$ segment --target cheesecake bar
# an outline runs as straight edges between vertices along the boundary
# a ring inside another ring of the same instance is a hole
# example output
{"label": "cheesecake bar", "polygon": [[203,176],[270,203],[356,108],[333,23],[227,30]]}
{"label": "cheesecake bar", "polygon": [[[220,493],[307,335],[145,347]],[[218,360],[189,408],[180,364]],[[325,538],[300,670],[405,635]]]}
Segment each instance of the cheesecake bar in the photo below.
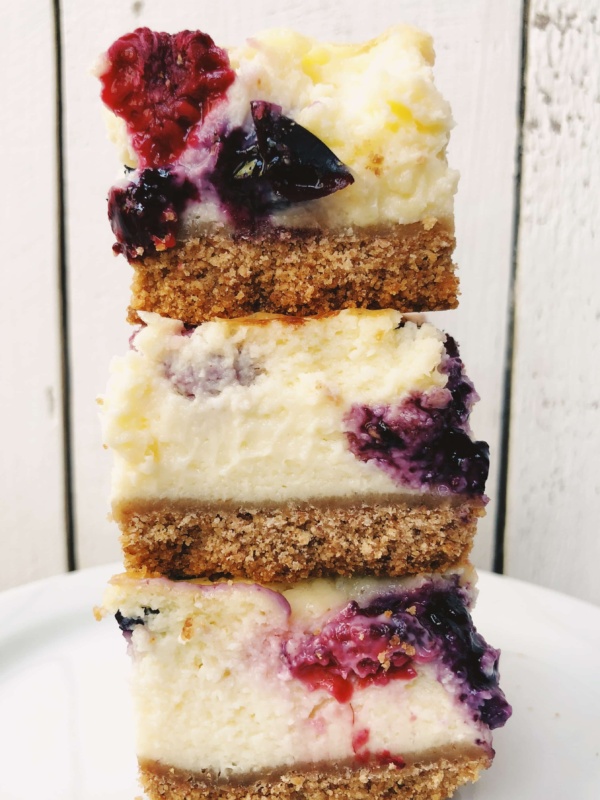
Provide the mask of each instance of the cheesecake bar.
{"label": "cheesecake bar", "polygon": [[498,653],[475,631],[469,612],[474,593],[474,574],[470,568],[448,573],[392,580],[371,578],[317,579],[291,585],[220,581],[174,582],[163,578],[141,579],[124,574],[113,579],[105,597],[104,613],[115,614],[133,657],[132,687],[137,725],[137,750],[142,784],[150,799],[194,800],[198,798],[301,797],[365,800],[374,796],[392,796],[405,799],[446,798],[460,785],[474,780],[493,760],[491,730],[504,724],[511,711],[498,684]]}
{"label": "cheesecake bar", "polygon": [[403,317],[399,312],[352,309],[312,318],[258,315],[230,320],[214,320],[195,327],[145,311],[128,353],[113,362],[107,393],[101,401],[105,444],[114,452],[112,514],[120,525],[126,568],[174,578],[219,575],[265,582],[357,573],[396,576],[443,569],[465,560],[487,498],[484,493],[489,461],[488,445],[471,437],[468,418],[477,394],[465,373],[455,340],[420,318]]}
{"label": "cheesecake bar", "polygon": [[153,311],[194,325],[216,316],[239,317],[258,311],[305,316],[353,307],[422,311],[456,307],[458,285],[451,256],[454,248],[453,201],[458,174],[447,166],[446,148],[452,123],[450,108],[433,83],[434,55],[431,38],[412,27],[398,25],[372,41],[352,45],[323,43],[287,30],[266,31],[237,48],[222,49],[202,32],[185,31],[172,35],[141,28],[117,40],[103,56],[97,70],[114,137],[127,172],[109,193],[109,216],[116,240],[114,251],[125,255],[135,269],[129,320],[137,321],[139,311]]}

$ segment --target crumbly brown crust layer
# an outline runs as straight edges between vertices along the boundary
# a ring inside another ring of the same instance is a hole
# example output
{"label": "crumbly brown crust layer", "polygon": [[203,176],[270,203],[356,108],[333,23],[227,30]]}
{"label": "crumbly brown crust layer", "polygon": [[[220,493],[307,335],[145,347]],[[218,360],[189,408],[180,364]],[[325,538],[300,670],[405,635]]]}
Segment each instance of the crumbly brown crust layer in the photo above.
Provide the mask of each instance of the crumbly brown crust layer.
{"label": "crumbly brown crust layer", "polygon": [[359,228],[336,231],[290,229],[266,227],[250,234],[215,228],[205,235],[189,239],[172,249],[133,261],[134,273],[129,321],[138,322],[137,310],[153,311],[194,325],[215,317],[231,318],[262,312],[308,316],[354,307],[373,309],[389,308],[405,312],[447,309],[457,307],[458,282],[452,258],[455,241],[451,224],[432,221],[431,225],[417,223],[381,229]]}
{"label": "crumbly brown crust layer", "polygon": [[480,750],[478,753],[468,752],[398,768],[393,766],[353,768],[346,766],[330,769],[291,769],[275,775],[263,777],[248,783],[217,783],[210,775],[167,767],[156,762],[140,762],[140,776],[143,787],[151,800],[166,798],[173,800],[250,800],[256,798],[276,798],[282,800],[370,800],[374,798],[397,798],[401,800],[442,800],[451,796],[458,787],[478,779],[481,771],[490,766],[491,758]]}
{"label": "crumbly brown crust layer", "polygon": [[457,503],[414,503],[358,504],[335,507],[290,504],[275,508],[208,508],[192,502],[166,503],[131,502],[114,508],[113,513],[120,526],[126,568],[150,576],[185,577],[218,575],[244,578],[259,582],[285,581],[336,575],[347,576],[356,573],[395,577],[429,571],[442,571],[466,559],[471,548],[478,518],[485,513],[480,501],[463,500]]}

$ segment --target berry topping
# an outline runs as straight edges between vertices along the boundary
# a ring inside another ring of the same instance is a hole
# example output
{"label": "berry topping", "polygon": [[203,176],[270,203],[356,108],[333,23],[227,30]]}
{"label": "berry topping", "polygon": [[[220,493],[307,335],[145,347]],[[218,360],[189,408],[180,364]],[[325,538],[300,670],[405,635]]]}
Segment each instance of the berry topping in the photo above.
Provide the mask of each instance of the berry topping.
{"label": "berry topping", "polygon": [[155,167],[172,163],[184,150],[189,132],[223,96],[236,77],[225,51],[217,47],[209,36],[199,31],[183,31],[174,35],[152,31],[147,28],[140,28],[118,40],[108,49],[106,70],[99,76],[102,83],[101,98],[114,113],[125,121],[141,167]]}
{"label": "berry topping", "polygon": [[255,101],[251,103],[253,129],[248,131],[241,128],[233,129],[222,143],[216,167],[211,179],[234,222],[240,225],[247,225],[275,209],[326,196],[350,185],[354,180],[348,169],[321,140],[305,128],[282,114],[279,106],[262,101]]}
{"label": "berry topping", "polygon": [[189,200],[198,199],[197,189],[189,180],[168,169],[145,169],[137,175],[136,179],[123,188],[117,187],[111,189],[108,200],[108,214],[113,232],[117,240],[113,247],[114,253],[123,253],[130,260],[141,257],[149,252],[161,251],[174,247],[176,243],[176,235],[180,216]]}
{"label": "berry topping", "polygon": [[448,375],[447,387],[422,393],[413,393],[395,406],[353,406],[345,418],[346,432],[351,452],[361,461],[372,462],[385,471],[399,484],[416,489],[434,489],[441,493],[464,494],[474,496],[483,496],[489,468],[489,448],[486,442],[472,440],[469,434],[468,421],[471,408],[477,397],[472,384],[464,374],[456,343],[450,336],[446,339],[446,355],[439,370]]}
{"label": "berry topping", "polygon": [[[341,703],[349,702],[355,690],[374,685],[385,685],[391,680],[411,680],[417,676],[417,666],[437,660],[447,668],[451,676],[448,685],[453,688],[458,700],[468,706],[475,718],[491,728],[502,726],[510,715],[511,709],[498,685],[498,652],[489,646],[476,630],[466,606],[466,598],[456,579],[431,579],[418,588],[402,592],[392,592],[374,597],[363,608],[355,601],[321,626],[318,634],[306,634],[301,640],[290,640],[284,644],[282,655],[292,675],[313,690],[323,689]],[[368,731],[358,732],[354,747],[356,756],[365,755],[363,749],[367,743]],[[388,754],[384,757],[398,766],[404,765]]]}

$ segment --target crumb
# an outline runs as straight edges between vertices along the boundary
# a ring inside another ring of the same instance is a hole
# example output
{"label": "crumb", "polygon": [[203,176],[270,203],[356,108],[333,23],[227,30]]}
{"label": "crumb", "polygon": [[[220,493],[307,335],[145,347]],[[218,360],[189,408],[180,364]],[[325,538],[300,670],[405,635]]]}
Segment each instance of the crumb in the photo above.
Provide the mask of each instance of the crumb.
{"label": "crumb", "polygon": [[369,162],[366,165],[366,169],[372,171],[376,176],[380,176],[382,173],[381,167],[384,161],[384,156],[378,153],[373,153],[375,154],[371,154]]}
{"label": "crumb", "polygon": [[193,634],[193,617],[187,617],[184,622],[180,636],[180,641],[184,642],[188,641],[192,638]]}
{"label": "crumb", "polygon": [[378,654],[378,659],[384,671],[388,671],[391,665],[390,661],[387,657],[387,652],[383,652]]}

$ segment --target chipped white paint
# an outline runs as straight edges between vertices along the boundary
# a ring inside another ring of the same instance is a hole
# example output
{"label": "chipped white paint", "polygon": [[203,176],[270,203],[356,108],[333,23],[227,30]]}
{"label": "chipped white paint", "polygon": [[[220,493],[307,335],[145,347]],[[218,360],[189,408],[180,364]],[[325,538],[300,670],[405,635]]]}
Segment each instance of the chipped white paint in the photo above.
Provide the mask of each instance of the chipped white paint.
{"label": "chipped white paint", "polygon": [[600,603],[600,588],[596,571],[600,558],[600,378],[600,7],[597,0],[532,0],[530,11],[521,211],[516,294],[516,345],[514,369],[507,528],[506,569],[508,573]]}
{"label": "chipped white paint", "polygon": [[0,461],[0,589],[66,570],[63,495],[60,359],[58,313],[58,241],[57,230],[54,50],[51,4],[28,0],[5,7],[2,17],[3,44],[0,50],[0,108],[3,114],[1,126],[3,163],[1,200],[3,285],[0,294],[0,337],[2,344],[0,359],[0,406],[1,434]]}
{"label": "chipped white paint", "polygon": [[[439,315],[442,322],[461,342],[463,355],[483,399],[474,419],[478,436],[491,442],[494,458],[489,493],[494,496],[497,471],[511,239],[514,153],[516,137],[521,6],[519,1],[491,4],[475,0],[389,2],[381,0],[347,2],[343,14],[338,0],[230,2],[212,6],[210,18],[198,11],[198,3],[181,0],[175,5],[156,0],[132,4],[116,0],[91,5],[65,0],[64,12],[68,179],[70,292],[71,296],[76,484],[76,516],[80,565],[86,566],[119,557],[115,526],[106,522],[109,462],[102,452],[94,400],[105,384],[110,357],[126,348],[128,332],[122,321],[127,300],[128,265],[110,254],[111,238],[105,212],[105,192],[117,170],[116,156],[104,133],[95,81],[88,76],[89,63],[117,36],[141,24],[173,31],[186,27],[203,27],[220,43],[235,43],[263,27],[288,25],[312,35],[341,40],[358,40],[375,35],[391,24],[405,20],[432,32],[436,43],[438,84],[452,103],[457,123],[451,147],[451,160],[462,172],[457,211],[458,258],[461,265],[462,299],[459,311]],[[475,560],[483,567],[491,565],[494,502],[481,525]]]}

